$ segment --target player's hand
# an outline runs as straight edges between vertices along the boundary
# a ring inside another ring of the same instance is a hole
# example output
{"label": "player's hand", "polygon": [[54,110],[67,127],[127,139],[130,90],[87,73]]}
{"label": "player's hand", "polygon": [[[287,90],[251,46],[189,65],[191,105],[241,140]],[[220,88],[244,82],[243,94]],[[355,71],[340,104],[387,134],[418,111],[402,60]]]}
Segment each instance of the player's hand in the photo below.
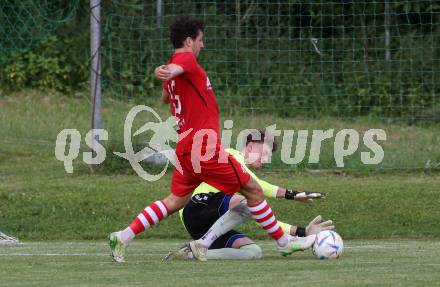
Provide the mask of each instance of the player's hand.
{"label": "player's hand", "polygon": [[322,231],[329,230],[334,230],[335,227],[334,226],[332,220],[328,220],[324,222],[322,222],[322,217],[319,215],[316,217],[307,225],[305,233],[306,233],[306,236],[314,234],[317,234]]}
{"label": "player's hand", "polygon": [[325,193],[319,192],[299,191],[294,190],[290,189],[286,189],[285,198],[286,199],[290,200],[294,200],[308,203],[313,201],[315,199],[320,199],[325,197],[326,195]]}
{"label": "player's hand", "polygon": [[166,81],[172,78],[172,74],[171,72],[166,65],[161,65],[156,68],[154,72],[156,78],[161,81]]}

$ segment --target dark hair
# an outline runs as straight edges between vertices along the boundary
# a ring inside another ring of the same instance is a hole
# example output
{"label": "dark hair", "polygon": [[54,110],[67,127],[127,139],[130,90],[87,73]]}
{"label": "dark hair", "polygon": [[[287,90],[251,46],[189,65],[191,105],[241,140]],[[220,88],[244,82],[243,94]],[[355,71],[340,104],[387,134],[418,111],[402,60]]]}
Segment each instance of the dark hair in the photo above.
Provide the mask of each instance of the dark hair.
{"label": "dark hair", "polygon": [[195,18],[187,16],[178,17],[170,27],[170,39],[175,49],[183,47],[183,43],[187,37],[191,37],[192,39],[196,38],[199,32],[204,30],[204,23],[201,21]]}
{"label": "dark hair", "polygon": [[[252,142],[257,143],[261,143],[261,144],[265,143],[266,137],[266,135],[264,131],[260,129],[256,130],[254,130],[250,133],[248,135],[246,139],[246,146],[250,143]],[[272,145],[272,152],[276,151],[277,149],[277,143],[274,137]],[[253,136],[256,138],[258,138],[258,134],[260,134],[260,139],[254,139]]]}

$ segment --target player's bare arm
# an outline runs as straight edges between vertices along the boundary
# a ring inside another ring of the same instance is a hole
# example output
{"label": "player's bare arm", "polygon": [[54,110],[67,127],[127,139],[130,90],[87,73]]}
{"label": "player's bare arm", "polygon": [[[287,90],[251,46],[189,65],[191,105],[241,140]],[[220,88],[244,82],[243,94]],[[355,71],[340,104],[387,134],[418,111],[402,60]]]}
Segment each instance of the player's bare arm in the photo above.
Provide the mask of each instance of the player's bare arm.
{"label": "player's bare arm", "polygon": [[172,64],[165,65],[161,65],[155,68],[155,69],[154,73],[156,78],[161,81],[167,81],[182,74],[184,70],[181,66],[171,63]]}

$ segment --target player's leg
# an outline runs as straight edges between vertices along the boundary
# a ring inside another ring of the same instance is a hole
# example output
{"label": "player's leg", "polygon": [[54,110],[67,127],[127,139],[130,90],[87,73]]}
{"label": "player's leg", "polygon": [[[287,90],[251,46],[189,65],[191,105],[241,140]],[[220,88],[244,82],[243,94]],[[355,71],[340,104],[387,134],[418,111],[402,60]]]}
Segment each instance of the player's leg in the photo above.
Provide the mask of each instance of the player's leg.
{"label": "player's leg", "polygon": [[251,178],[249,180],[240,192],[247,198],[247,206],[252,216],[260,226],[263,229],[267,232],[269,236],[276,240],[278,249],[282,256],[286,256],[297,251],[303,251],[311,247],[315,240],[315,236],[313,235],[301,238],[292,236],[284,231],[279,224],[270,206],[264,198],[261,188],[256,181]]}
{"label": "player's leg", "polygon": [[[220,192],[214,193],[199,193],[193,196],[189,202],[184,208],[182,212],[182,220],[186,229],[192,238],[197,239],[203,236],[218,220],[223,214],[228,213],[229,203],[234,196],[228,196]],[[219,236],[231,230],[235,225],[223,232]]]}
{"label": "player's leg", "polygon": [[123,230],[121,232],[119,237],[122,242],[127,245],[136,235],[156,225],[161,221],[171,214],[183,208],[188,201],[191,195],[181,197],[171,194],[161,200],[156,201],[145,207],[133,221]]}
{"label": "player's leg", "polygon": [[[231,196],[220,193],[200,193],[193,196],[182,212],[182,220],[186,229],[193,239],[201,238],[205,234],[207,230],[212,229],[218,234],[206,255],[207,259],[256,259],[261,257],[261,248],[254,243],[251,239],[242,234],[231,229],[243,223],[249,216],[245,202],[244,197],[238,194]],[[165,260],[171,260],[176,257],[185,257],[194,258],[187,245],[185,245],[178,250],[170,253],[165,258]]]}
{"label": "player's leg", "polygon": [[254,241],[247,237],[245,235],[233,230],[232,230],[223,235],[214,242],[208,250],[206,255],[207,259],[224,259],[228,260],[247,259],[260,259],[262,256],[262,252],[261,247],[257,245]]}
{"label": "player's leg", "polygon": [[199,236],[192,238],[198,238],[197,242],[204,246],[208,248],[220,237],[243,223],[250,217],[250,213],[248,209],[246,204],[246,200],[243,196],[236,194],[232,196],[220,193],[215,196],[220,197],[224,198],[223,199],[218,208],[218,212],[216,215],[215,221],[210,222],[209,227],[204,229],[204,233]]}
{"label": "player's leg", "polygon": [[251,239],[243,234],[233,230],[235,228],[242,224],[250,217],[250,213],[247,207],[245,198],[238,194],[231,196],[224,196],[225,200],[223,200],[222,205],[217,209],[220,211],[219,215],[221,215],[211,227],[219,236],[213,243],[208,250],[206,256],[207,259],[221,259],[225,260],[250,259],[260,259],[262,256],[262,249]]}
{"label": "player's leg", "polygon": [[[289,239],[287,235],[278,224],[276,218],[269,205],[265,200],[262,190],[258,183],[250,176],[236,159],[229,154],[226,163],[219,163],[216,157],[209,161],[201,162],[202,172],[198,177],[203,181],[215,187],[224,193],[230,195],[239,192],[246,198],[248,208],[251,212],[252,216],[267,233],[276,241],[278,246],[282,248],[288,245]],[[207,235],[196,241],[200,248],[200,256],[203,256],[204,249],[208,248],[216,238],[215,234],[211,234],[209,230]],[[197,251],[193,254],[198,258],[199,253]],[[196,250],[197,248],[193,242],[192,244]],[[220,153],[225,152],[223,149]]]}
{"label": "player's leg", "polygon": [[[196,241],[199,243],[208,245],[212,244],[211,247],[217,245],[219,238],[221,238],[231,230],[243,223],[251,214],[248,207],[246,199],[240,195],[236,194],[231,197],[229,196],[225,196],[225,200],[221,203],[224,204],[217,209],[221,210],[225,208],[225,204],[227,205],[228,211],[223,213],[219,219],[215,222],[201,238]],[[307,237],[301,238],[288,235],[289,242],[294,247],[290,246],[286,247],[290,253],[296,251],[301,251],[310,247],[314,240],[314,237]],[[240,238],[234,243],[235,248],[239,244],[238,246],[250,244],[251,240],[249,238],[245,239]],[[236,253],[235,251],[225,250],[225,255],[223,256],[218,255],[217,253],[222,253],[223,251],[210,252],[215,254],[217,254],[213,257],[218,257],[226,260],[227,254],[233,253],[232,254]],[[208,249],[207,257],[208,259],[212,256],[208,256],[211,249]],[[255,250],[257,248],[249,247]],[[193,238],[197,238],[197,236],[193,236]],[[250,242],[242,242],[248,240]]]}
{"label": "player's leg", "polygon": [[[236,159],[229,155],[227,157],[227,162],[219,163],[220,154],[210,160],[201,162],[200,163],[202,173],[196,175],[199,179],[211,185],[220,190],[227,195],[231,195],[239,191],[246,198],[248,207],[252,216],[258,223],[277,243],[279,251],[283,255],[287,255],[299,250],[304,250],[304,244],[294,243],[289,236],[282,229],[279,225],[268,203],[264,200],[264,196],[261,188],[257,182],[250,177],[250,176]],[[194,257],[201,261],[205,261],[207,250],[216,238],[215,234],[211,235],[208,230],[207,235],[196,241],[189,242],[189,245],[194,255]],[[315,238],[309,237],[307,241],[307,248],[311,247]],[[222,149],[219,153],[226,152]]]}
{"label": "player's leg", "polygon": [[257,182],[251,178],[250,178],[240,191],[241,194],[246,198],[247,202],[247,206],[250,212],[252,217],[257,221],[261,228],[265,230],[268,234],[270,236],[277,241],[278,246],[285,246],[288,242],[288,236],[282,229],[279,225],[275,216],[270,206],[265,199],[261,188]]}
{"label": "player's leg", "polygon": [[162,200],[155,201],[146,207],[126,228],[120,231],[111,233],[110,236],[110,241],[111,255],[114,261],[119,262],[124,262],[126,250],[130,242],[134,239],[136,235],[149,229],[156,225],[168,216],[182,208],[188,201],[191,195],[189,194],[183,197],[179,197],[171,194]]}
{"label": "player's leg", "polygon": [[163,199],[156,201],[145,207],[131,223],[124,229],[120,231],[111,233],[109,237],[110,240],[111,256],[115,262],[123,262],[128,244],[134,239],[136,235],[149,229],[156,225],[163,220],[169,215],[183,208],[188,202],[194,189],[200,182],[193,178],[185,176],[176,170],[174,170],[173,174],[171,190],[172,193]]}

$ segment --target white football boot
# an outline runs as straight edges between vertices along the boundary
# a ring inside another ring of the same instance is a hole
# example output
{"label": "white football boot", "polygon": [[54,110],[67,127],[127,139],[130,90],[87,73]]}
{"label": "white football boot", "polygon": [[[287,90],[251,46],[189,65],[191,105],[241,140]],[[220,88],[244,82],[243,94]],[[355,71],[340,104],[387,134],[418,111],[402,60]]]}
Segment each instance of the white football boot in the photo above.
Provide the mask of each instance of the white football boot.
{"label": "white football boot", "polygon": [[195,241],[193,241],[185,244],[177,250],[173,252],[168,253],[163,259],[163,261],[168,261],[172,260],[176,258],[189,259],[195,259],[199,261],[207,261],[206,254],[208,249]]}

